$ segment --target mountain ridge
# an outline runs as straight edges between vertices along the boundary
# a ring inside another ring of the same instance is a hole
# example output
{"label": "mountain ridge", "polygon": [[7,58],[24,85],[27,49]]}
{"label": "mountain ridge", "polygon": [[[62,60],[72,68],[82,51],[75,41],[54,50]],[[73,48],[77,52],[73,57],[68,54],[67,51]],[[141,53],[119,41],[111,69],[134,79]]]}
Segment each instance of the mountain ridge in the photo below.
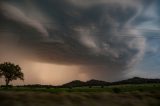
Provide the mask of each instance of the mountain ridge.
{"label": "mountain ridge", "polygon": [[61,85],[61,87],[75,87],[90,86],[106,86],[113,85],[128,84],[140,84],[155,83],[160,83],[160,79],[143,78],[138,77],[134,77],[132,78],[119,81],[111,82],[109,82],[100,80],[90,79],[92,80],[85,81],[75,80],[65,84]]}

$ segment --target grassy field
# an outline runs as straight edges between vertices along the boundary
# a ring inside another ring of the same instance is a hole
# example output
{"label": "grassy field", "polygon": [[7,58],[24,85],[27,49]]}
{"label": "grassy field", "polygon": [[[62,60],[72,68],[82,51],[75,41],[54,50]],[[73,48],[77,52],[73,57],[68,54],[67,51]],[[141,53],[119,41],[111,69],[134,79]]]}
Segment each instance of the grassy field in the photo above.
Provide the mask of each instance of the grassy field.
{"label": "grassy field", "polygon": [[107,92],[116,93],[131,92],[139,91],[142,92],[156,92],[160,90],[160,84],[138,84],[130,85],[132,84],[128,85],[130,84],[126,85],[119,85],[107,86],[103,87],[103,88],[99,86],[95,86],[91,87],[92,88],[85,86],[87,87],[82,87],[66,88],[38,88],[22,87],[16,87],[5,89],[7,88],[0,88],[0,91],[16,91],[18,92],[23,91],[27,91],[42,92],[56,93],[69,92]]}
{"label": "grassy field", "polygon": [[13,88],[7,89],[1,88],[0,91],[0,106],[51,106],[160,106],[160,84],[143,84],[139,85],[124,85],[108,86],[103,88],[99,87],[93,87],[91,88],[87,87],[71,88],[73,89],[67,88],[52,88],[48,89],[44,88]]}

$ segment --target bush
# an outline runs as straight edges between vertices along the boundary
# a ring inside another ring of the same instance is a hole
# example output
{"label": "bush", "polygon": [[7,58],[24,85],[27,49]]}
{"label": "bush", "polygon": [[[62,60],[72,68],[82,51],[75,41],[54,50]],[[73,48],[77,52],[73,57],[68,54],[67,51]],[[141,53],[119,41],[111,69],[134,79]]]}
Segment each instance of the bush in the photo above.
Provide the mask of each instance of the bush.
{"label": "bush", "polygon": [[89,86],[89,88],[92,88],[92,86]]}
{"label": "bush", "polygon": [[141,89],[138,89],[138,91],[143,92],[143,89],[139,88]]}
{"label": "bush", "polygon": [[7,85],[9,86],[3,85],[1,85],[1,88],[13,88],[13,85]]}
{"label": "bush", "polygon": [[102,88],[104,88],[103,84],[101,87]]}
{"label": "bush", "polygon": [[114,88],[112,89],[114,93],[120,93],[121,91],[122,90],[118,88]]}

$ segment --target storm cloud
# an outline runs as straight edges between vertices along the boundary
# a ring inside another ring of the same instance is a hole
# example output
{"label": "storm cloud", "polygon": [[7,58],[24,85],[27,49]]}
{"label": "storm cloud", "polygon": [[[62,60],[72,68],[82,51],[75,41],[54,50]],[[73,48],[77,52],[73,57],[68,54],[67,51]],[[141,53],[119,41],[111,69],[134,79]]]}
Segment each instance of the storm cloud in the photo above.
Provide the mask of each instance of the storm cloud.
{"label": "storm cloud", "polygon": [[[143,32],[137,28],[142,23],[151,19],[153,17],[143,17],[147,13],[145,9],[151,6],[149,5],[154,3],[154,0],[147,3],[143,0],[75,0],[2,0],[0,3],[0,38],[3,44],[7,43],[6,45],[10,44],[11,47],[20,49],[14,54],[19,54],[24,55],[23,58],[35,61],[54,64],[71,65],[77,65],[82,70],[78,73],[81,74],[82,73],[93,78],[101,79],[106,80],[113,80],[125,77],[125,73],[142,59],[144,55],[146,46],[146,39]],[[24,51],[22,53],[18,51]]]}

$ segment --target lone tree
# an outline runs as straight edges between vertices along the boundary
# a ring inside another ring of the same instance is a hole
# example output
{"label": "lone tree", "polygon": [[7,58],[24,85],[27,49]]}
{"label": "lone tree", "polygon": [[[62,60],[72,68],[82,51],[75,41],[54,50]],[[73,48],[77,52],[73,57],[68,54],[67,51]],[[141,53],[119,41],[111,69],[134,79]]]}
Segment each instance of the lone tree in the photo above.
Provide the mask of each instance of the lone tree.
{"label": "lone tree", "polygon": [[6,84],[6,87],[8,87],[9,83],[13,80],[18,80],[16,79],[24,80],[24,75],[21,71],[21,69],[19,65],[16,65],[12,63],[8,62],[3,62],[5,63],[0,64],[0,77],[4,76]]}

